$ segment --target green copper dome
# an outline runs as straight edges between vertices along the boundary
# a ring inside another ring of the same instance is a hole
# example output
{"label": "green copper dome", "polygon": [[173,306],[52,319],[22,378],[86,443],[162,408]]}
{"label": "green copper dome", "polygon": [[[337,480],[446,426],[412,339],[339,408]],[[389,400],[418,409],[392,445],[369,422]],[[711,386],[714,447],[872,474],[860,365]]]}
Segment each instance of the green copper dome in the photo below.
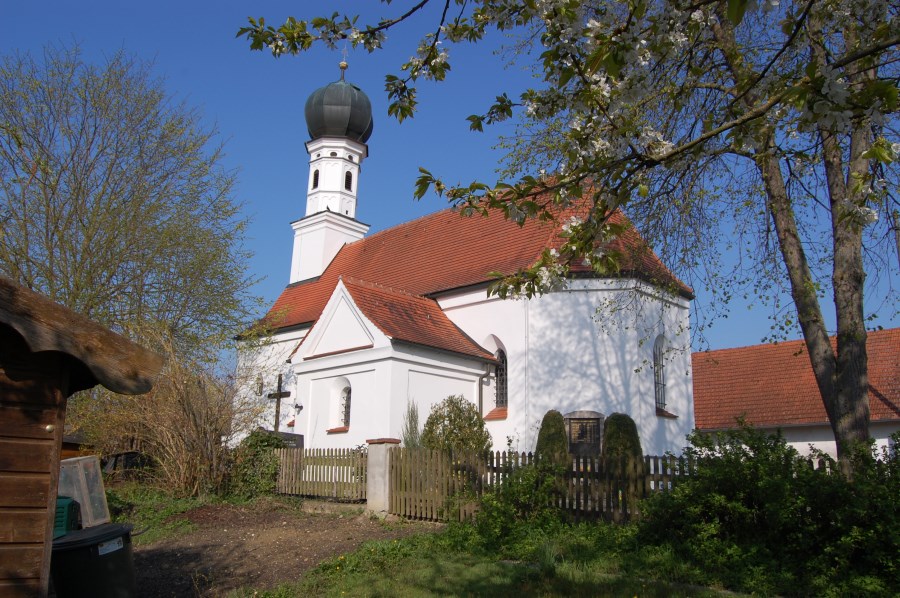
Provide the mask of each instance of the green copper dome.
{"label": "green copper dome", "polygon": [[361,143],[366,143],[373,130],[373,120],[370,100],[362,90],[342,79],[327,85],[313,92],[305,103],[305,117],[310,138],[314,140],[323,137],[337,137],[348,138]]}

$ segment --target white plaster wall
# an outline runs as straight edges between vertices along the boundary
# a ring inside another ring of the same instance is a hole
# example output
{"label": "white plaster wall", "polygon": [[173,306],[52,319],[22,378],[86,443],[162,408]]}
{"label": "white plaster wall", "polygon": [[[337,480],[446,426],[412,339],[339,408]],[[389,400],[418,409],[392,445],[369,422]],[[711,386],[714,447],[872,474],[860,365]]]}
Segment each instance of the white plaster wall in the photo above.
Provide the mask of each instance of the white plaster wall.
{"label": "white plaster wall", "polygon": [[[384,399],[390,390],[390,346],[348,352],[294,364],[298,401],[304,408],[298,412],[295,433],[304,434],[304,446],[312,448],[348,448],[362,444],[370,438],[383,436],[383,431],[389,428],[389,414]],[[334,381],[342,376],[350,382],[352,390],[350,425],[346,433],[328,434],[326,430],[341,426],[336,419]]]}
{"label": "white plaster wall", "polygon": [[[801,426],[785,428],[781,430],[783,436],[789,445],[793,446],[799,453],[805,455],[810,452],[810,444],[815,449],[825,452],[836,459],[836,445],[831,428],[827,425],[820,426]],[[884,448],[891,448],[890,435],[900,430],[900,421],[894,422],[873,422],[870,426],[870,434],[875,441],[876,447],[879,452]]]}
{"label": "white plaster wall", "polygon": [[296,221],[291,224],[294,234],[290,280],[291,284],[321,275],[344,244],[361,239],[369,229],[368,225],[328,212],[320,212]]}
{"label": "white plaster wall", "polygon": [[[418,403],[422,428],[432,405],[452,394],[461,394],[469,398],[474,397],[479,377],[485,372],[480,361],[444,354],[423,347],[405,346],[383,346],[304,361],[294,366],[297,379],[297,395],[303,407],[298,416],[295,432],[304,434],[305,446],[315,448],[340,448],[357,446],[373,438],[400,437],[408,397]],[[346,378],[352,389],[350,424],[348,432],[328,434],[327,430],[340,426],[335,405],[335,379]]]}
{"label": "white plaster wall", "polygon": [[[480,345],[493,352],[500,346],[506,351],[509,365],[509,407],[507,420],[486,422],[496,449],[506,449],[508,436],[515,450],[533,450],[541,419],[549,408],[565,413],[578,410],[628,413],[637,423],[645,454],[679,453],[694,423],[690,367],[688,302],[660,296],[651,288],[634,281],[572,280],[568,289],[530,300],[513,301],[487,297],[484,289],[457,293],[438,299],[450,319]],[[405,344],[392,344],[385,338],[375,338],[373,348],[302,361],[297,356],[284,381],[293,396],[282,404],[282,423],[293,417],[292,404],[302,404],[293,432],[305,435],[306,446],[332,448],[355,446],[375,437],[399,437],[408,398],[419,404],[420,425],[424,425],[432,405],[452,394],[461,394],[477,405],[481,386],[483,415],[494,407],[495,379],[485,375],[486,365],[469,358]],[[652,362],[653,341],[662,332],[672,349],[666,355],[667,409],[679,417],[672,419],[656,416]],[[327,435],[326,430],[334,427],[331,391],[335,377],[345,376],[352,384],[351,426],[347,433]],[[307,331],[279,338],[264,351],[274,373]],[[273,419],[274,406],[270,403],[265,421]],[[350,326],[346,312],[340,320]],[[311,337],[304,345],[318,341]]]}
{"label": "white plaster wall", "polygon": [[479,379],[485,375],[487,368],[481,362],[461,356],[452,355],[435,351],[422,347],[403,345],[397,347],[396,358],[392,361],[394,389],[391,398],[391,420],[390,437],[400,438],[408,401],[415,403],[418,407],[420,432],[424,426],[433,406],[451,395],[460,395],[477,405]]}
{"label": "white plaster wall", "polygon": [[[294,432],[285,425],[295,416],[294,406],[296,394],[295,388],[296,382],[292,366],[286,361],[310,329],[304,328],[276,335],[258,342],[242,344],[238,350],[236,374],[235,375],[240,401],[254,402],[258,405],[259,413],[257,425],[269,429],[274,429],[275,401],[265,397],[270,393],[276,392],[278,373],[282,374],[282,389],[292,393],[291,397],[282,399],[279,431]],[[261,375],[263,380],[263,390],[261,395],[257,395],[256,375]]]}
{"label": "white plaster wall", "polygon": [[328,318],[328,322],[320,322],[326,326],[324,332],[316,339],[309,339],[315,341],[314,346],[308,347],[305,352],[310,355],[318,355],[348,349],[356,349],[374,344],[374,337],[368,330],[367,323],[351,304],[351,299],[345,293],[341,293],[334,305],[322,318]]}
{"label": "white plaster wall", "polygon": [[[487,299],[483,290],[457,294],[438,299],[449,318],[474,339],[488,348],[483,340],[494,334],[506,348],[509,366],[509,400],[508,419],[487,423],[497,449],[505,449],[508,435],[517,450],[533,450],[542,416],[551,408],[564,413],[577,410],[594,410],[608,415],[614,412],[626,412],[636,421],[645,453],[680,452],[694,423],[690,365],[688,303],[682,299],[664,298],[650,288],[635,281],[571,280],[568,289],[530,300],[519,301]],[[659,333],[665,334],[671,348],[666,360],[667,410],[679,416],[676,420],[656,416],[652,363],[653,342]],[[485,413],[492,407],[493,387],[486,392]]]}
{"label": "white plaster wall", "polygon": [[[386,368],[384,363],[372,363],[367,366],[352,367],[342,371],[324,372],[306,377],[302,382],[304,386],[308,415],[305,419],[305,446],[317,448],[347,448],[364,444],[373,431],[385,428],[388,422],[388,415],[380,398],[383,394],[378,390],[384,383]],[[341,426],[335,382],[335,378],[345,378],[351,383],[352,393],[349,430],[345,433],[327,433],[327,430]]]}
{"label": "white plaster wall", "polygon": [[[320,138],[307,143],[307,150],[310,155],[309,176],[307,190],[307,201],[306,216],[329,209],[355,219],[357,186],[361,165],[367,154],[366,146],[344,138]],[[352,173],[352,184],[350,192],[344,189],[344,177],[347,172]],[[319,185],[316,189],[312,187],[313,172],[319,170]]]}
{"label": "white plaster wall", "polygon": [[[503,348],[507,355],[508,371],[508,390],[509,406],[507,420],[486,421],[486,426],[492,437],[495,450],[507,450],[507,438],[511,439],[513,450],[526,451],[533,448],[528,442],[530,403],[528,380],[529,373],[527,365],[529,361],[528,348],[528,320],[530,301],[501,300],[495,297],[489,298],[484,288],[438,298],[439,305],[449,318],[476,342],[489,351],[496,352],[496,348]],[[492,374],[484,379],[482,413],[486,415],[495,407],[496,380]]]}

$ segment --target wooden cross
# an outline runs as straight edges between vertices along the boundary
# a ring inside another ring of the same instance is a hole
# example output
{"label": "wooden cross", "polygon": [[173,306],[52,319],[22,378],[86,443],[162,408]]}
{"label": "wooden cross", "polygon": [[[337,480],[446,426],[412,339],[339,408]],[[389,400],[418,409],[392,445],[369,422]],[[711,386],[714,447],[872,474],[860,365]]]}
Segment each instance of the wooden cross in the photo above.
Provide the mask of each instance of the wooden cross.
{"label": "wooden cross", "polygon": [[268,393],[267,398],[276,400],[275,422],[274,427],[275,432],[279,432],[280,422],[281,399],[289,397],[291,393],[288,391],[282,391],[282,374],[278,374],[277,391],[274,393]]}

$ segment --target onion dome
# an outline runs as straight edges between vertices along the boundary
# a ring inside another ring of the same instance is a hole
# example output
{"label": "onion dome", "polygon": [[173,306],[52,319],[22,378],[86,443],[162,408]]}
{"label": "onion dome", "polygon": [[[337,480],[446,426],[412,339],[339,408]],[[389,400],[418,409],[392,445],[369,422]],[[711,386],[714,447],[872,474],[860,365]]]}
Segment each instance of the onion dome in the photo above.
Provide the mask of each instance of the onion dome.
{"label": "onion dome", "polygon": [[305,117],[310,138],[314,140],[323,137],[335,137],[346,138],[365,144],[373,131],[373,120],[370,100],[362,90],[344,80],[344,72],[347,67],[347,62],[341,62],[341,79],[316,90],[308,98],[305,105]]}

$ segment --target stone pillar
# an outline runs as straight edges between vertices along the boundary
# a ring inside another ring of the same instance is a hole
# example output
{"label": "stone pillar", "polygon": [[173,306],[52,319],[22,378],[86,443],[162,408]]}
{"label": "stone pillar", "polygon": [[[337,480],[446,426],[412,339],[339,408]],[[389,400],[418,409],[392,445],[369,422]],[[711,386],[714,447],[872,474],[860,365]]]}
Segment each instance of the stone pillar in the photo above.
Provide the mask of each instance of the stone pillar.
{"label": "stone pillar", "polygon": [[367,465],[367,511],[383,518],[388,514],[390,493],[389,463],[389,449],[400,444],[400,440],[392,438],[367,439],[368,448]]}

